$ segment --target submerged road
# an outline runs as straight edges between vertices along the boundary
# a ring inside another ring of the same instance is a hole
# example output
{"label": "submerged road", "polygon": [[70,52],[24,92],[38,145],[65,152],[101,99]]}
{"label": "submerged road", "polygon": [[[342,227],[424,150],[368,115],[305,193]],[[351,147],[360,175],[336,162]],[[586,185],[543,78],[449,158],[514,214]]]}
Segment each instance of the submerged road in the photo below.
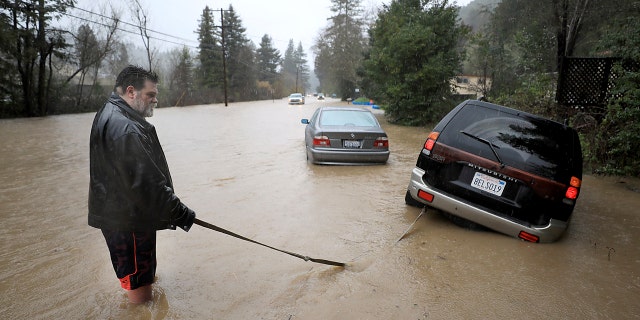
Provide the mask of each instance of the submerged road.
{"label": "submerged road", "polygon": [[631,179],[585,176],[582,191],[568,232],[558,243],[532,244],[492,232],[475,232],[457,227],[431,209],[398,241],[421,210],[403,204],[410,173],[429,129],[394,126],[380,119],[390,138],[391,157],[385,166],[316,166],[305,161],[302,118],[309,118],[320,104],[344,104],[336,100],[317,101],[310,96],[304,106],[290,106],[283,100],[158,109],[150,120],[156,127],[169,162],[177,194],[203,220],[261,242],[311,257],[346,262],[345,268],[312,263],[194,225],[190,232],[161,230],[158,235],[158,269],[153,302],[139,306],[129,305],[110,265],[109,256],[100,231],[87,226],[88,140],[93,114],[53,116],[44,118],[0,120],[0,313],[4,319],[492,319],[638,319],[640,315],[640,181]]}

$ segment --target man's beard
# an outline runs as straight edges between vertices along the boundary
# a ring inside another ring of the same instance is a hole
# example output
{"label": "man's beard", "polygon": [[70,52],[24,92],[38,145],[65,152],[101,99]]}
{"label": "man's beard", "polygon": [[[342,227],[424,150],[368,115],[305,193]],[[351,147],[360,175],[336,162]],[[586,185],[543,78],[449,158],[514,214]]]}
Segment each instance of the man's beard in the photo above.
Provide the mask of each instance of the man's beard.
{"label": "man's beard", "polygon": [[150,103],[146,106],[145,107],[144,102],[141,97],[137,97],[134,101],[134,109],[144,117],[152,117],[153,115],[153,111],[157,104],[158,103]]}

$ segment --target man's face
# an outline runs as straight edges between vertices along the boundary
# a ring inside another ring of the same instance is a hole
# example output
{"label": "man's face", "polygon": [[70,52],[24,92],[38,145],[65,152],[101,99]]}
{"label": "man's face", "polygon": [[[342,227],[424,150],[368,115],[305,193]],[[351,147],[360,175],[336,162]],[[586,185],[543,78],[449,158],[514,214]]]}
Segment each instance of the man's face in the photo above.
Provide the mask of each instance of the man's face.
{"label": "man's face", "polygon": [[157,105],[157,97],[158,93],[157,84],[151,81],[145,80],[145,85],[142,89],[138,91],[132,87],[128,87],[127,90],[133,94],[133,102],[130,106],[134,109],[144,117],[153,117],[153,110]]}

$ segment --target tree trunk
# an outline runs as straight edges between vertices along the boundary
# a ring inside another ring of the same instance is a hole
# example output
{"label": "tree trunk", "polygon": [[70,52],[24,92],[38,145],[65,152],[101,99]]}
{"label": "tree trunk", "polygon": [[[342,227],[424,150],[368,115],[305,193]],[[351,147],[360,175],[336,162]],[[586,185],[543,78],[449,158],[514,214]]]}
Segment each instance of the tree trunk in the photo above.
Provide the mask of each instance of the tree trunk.
{"label": "tree trunk", "polygon": [[48,46],[46,42],[45,32],[46,24],[46,17],[45,0],[39,0],[38,9],[38,24],[37,37],[36,41],[39,53],[38,69],[37,92],[37,108],[39,116],[45,116],[47,113],[46,92],[48,89],[46,85],[46,68],[48,52]]}
{"label": "tree trunk", "polygon": [[576,2],[574,12],[569,25],[567,32],[567,37],[565,55],[568,56],[572,56],[582,25],[583,19],[589,5],[590,0],[580,0]]}
{"label": "tree trunk", "polygon": [[568,25],[567,21],[568,13],[568,0],[554,0],[555,13],[555,17],[558,23],[557,32],[556,31],[557,44],[556,71],[559,72],[562,70],[562,58],[566,55],[567,37],[567,29]]}
{"label": "tree trunk", "polygon": [[558,22],[557,35],[557,70],[561,71],[562,57],[567,56],[572,56],[574,51],[575,45],[579,36],[584,16],[590,3],[590,0],[576,0],[571,17],[569,14],[569,0],[554,0],[555,16]]}
{"label": "tree trunk", "polygon": [[[18,17],[20,12],[16,0],[15,9],[12,13],[12,26],[13,32],[19,33],[16,39],[16,53],[15,55],[18,74],[20,75],[20,80],[22,88],[23,102],[24,107],[23,112],[26,117],[32,116],[31,87],[31,75],[30,58],[26,55],[30,48],[30,45],[28,29],[31,21],[27,19],[24,24],[25,31],[22,31],[20,24],[18,22]],[[21,31],[23,35],[20,35]]]}

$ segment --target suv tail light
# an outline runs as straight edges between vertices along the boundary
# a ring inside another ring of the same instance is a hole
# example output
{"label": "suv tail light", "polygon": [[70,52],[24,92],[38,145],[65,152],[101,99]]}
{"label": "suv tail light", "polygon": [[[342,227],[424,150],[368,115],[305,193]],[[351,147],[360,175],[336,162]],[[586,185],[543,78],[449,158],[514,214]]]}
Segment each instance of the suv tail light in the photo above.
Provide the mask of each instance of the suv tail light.
{"label": "suv tail light", "polygon": [[434,199],[434,195],[422,190],[418,190],[418,197],[419,197],[431,203],[433,200]]}
{"label": "suv tail light", "polygon": [[424,149],[425,149],[429,152],[432,150],[439,136],[439,132],[435,132],[435,131],[430,133],[424,145]]}
{"label": "suv tail light", "polygon": [[373,147],[376,148],[388,148],[389,146],[388,137],[377,137],[373,144]]}
{"label": "suv tail light", "polygon": [[314,136],[313,139],[313,145],[315,146],[319,146],[328,147],[331,145],[330,142],[329,138],[326,136]]}
{"label": "suv tail light", "polygon": [[577,199],[577,198],[579,194],[579,190],[581,186],[581,181],[579,178],[575,177],[571,177],[570,181],[570,185],[567,189],[565,193],[565,197],[568,199],[573,200]]}
{"label": "suv tail light", "polygon": [[524,231],[520,231],[519,235],[517,236],[521,239],[531,242],[538,243],[539,241],[539,237],[536,235],[534,235]]}

